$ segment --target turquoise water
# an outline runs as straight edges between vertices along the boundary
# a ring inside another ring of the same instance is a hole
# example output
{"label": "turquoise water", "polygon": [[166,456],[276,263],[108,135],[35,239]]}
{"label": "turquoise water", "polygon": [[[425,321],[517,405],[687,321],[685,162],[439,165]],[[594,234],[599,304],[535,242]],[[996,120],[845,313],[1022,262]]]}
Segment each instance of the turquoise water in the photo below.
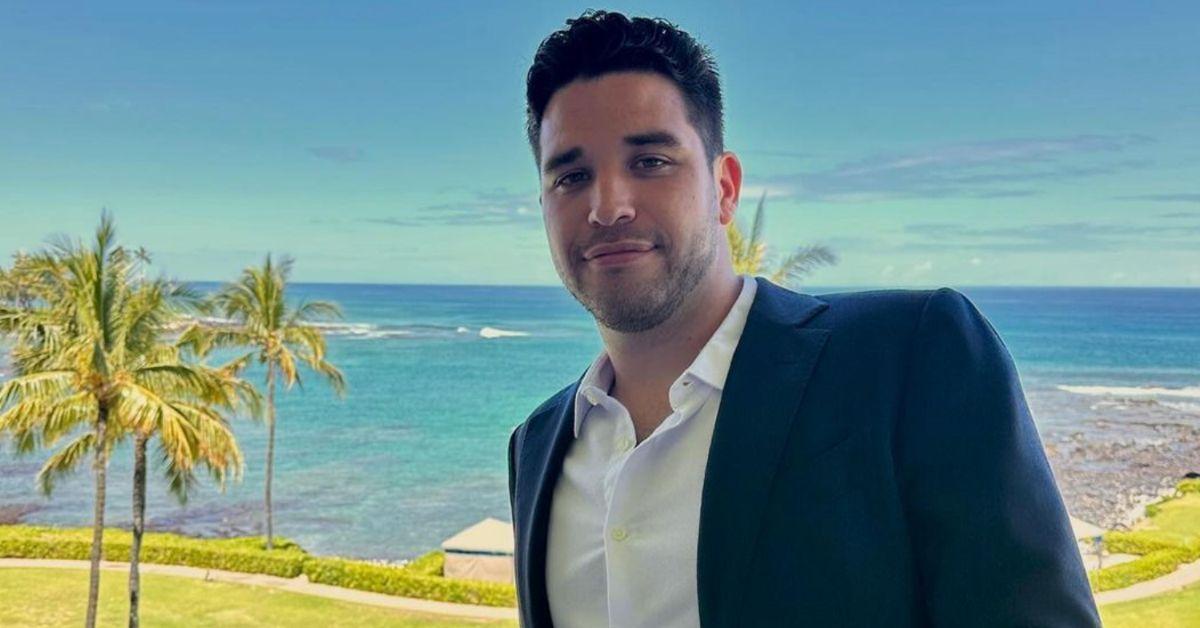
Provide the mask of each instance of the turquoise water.
{"label": "turquoise water", "polygon": [[[346,372],[350,391],[339,401],[323,383],[308,377],[303,388],[280,395],[275,490],[276,530],[316,553],[399,560],[427,551],[461,529],[488,516],[508,520],[506,446],[508,434],[540,401],[580,375],[600,347],[591,318],[560,288],[300,284],[291,287],[296,298],[337,300],[347,313],[342,324],[328,327],[331,360]],[[963,288],[991,320],[1014,355],[1043,436],[1048,442],[1079,432],[1105,441],[1098,419],[1133,424],[1174,421],[1200,425],[1200,290],[1144,289]],[[147,516],[151,527],[211,535],[245,534],[259,531],[266,429],[245,419],[234,423],[247,459],[244,480],[221,493],[207,484],[196,491],[186,507],[180,507],[152,480]],[[23,512],[26,523],[90,524],[91,476],[84,471],[62,485],[49,501],[32,488],[41,456],[17,459],[7,450],[0,452],[0,506]],[[117,452],[110,470],[108,522],[128,525],[130,469],[128,450]],[[1057,461],[1060,474],[1114,473],[1093,459],[1065,456]],[[1127,387],[1159,386],[1162,394],[1131,394]],[[1068,504],[1087,496],[1063,487]]]}

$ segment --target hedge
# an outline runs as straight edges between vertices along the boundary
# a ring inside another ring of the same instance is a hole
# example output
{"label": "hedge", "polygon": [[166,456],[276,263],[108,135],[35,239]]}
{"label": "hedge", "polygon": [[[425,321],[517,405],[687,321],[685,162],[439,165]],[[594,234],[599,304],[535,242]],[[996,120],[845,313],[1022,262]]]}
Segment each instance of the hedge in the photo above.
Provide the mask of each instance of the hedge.
{"label": "hedge", "polygon": [[[289,578],[298,576],[308,555],[294,543],[285,539],[276,539],[277,550],[269,552],[265,549],[265,539],[261,537],[247,537],[231,539],[196,539],[168,533],[149,533],[144,536],[140,558],[143,562],[272,575]],[[65,529],[29,526],[0,526],[0,557],[89,560],[92,530],[88,529]],[[106,529],[101,556],[106,560],[126,562],[130,559],[132,535],[129,531]]]}
{"label": "hedge", "polygon": [[[290,540],[276,537],[274,550],[266,551],[264,537],[244,537],[224,539],[200,539],[168,533],[147,533],[143,539],[141,562],[273,575],[288,578],[305,575],[313,582],[347,588],[422,599],[493,606],[516,606],[515,588],[511,584],[447,579],[441,577],[444,561],[441,551],[430,552],[399,568],[345,559],[312,556]],[[90,528],[63,528],[17,525],[0,525],[0,558],[20,558],[89,560],[92,532]],[[106,528],[102,550],[103,559],[124,562],[129,561],[132,538],[130,531]]]}
{"label": "hedge", "polygon": [[493,606],[511,607],[516,605],[515,586],[508,584],[477,581],[454,580],[419,573],[404,567],[393,567],[333,558],[310,558],[304,565],[304,574],[313,582],[398,596],[459,603]]}
{"label": "hedge", "polygon": [[436,550],[423,555],[404,565],[405,569],[414,573],[439,577],[443,576],[444,564],[444,551]]}
{"label": "hedge", "polygon": [[1175,547],[1157,550],[1144,555],[1135,560],[1090,572],[1088,576],[1094,592],[1099,592],[1122,588],[1172,573],[1182,564],[1200,560],[1200,545],[1183,547]]}
{"label": "hedge", "polygon": [[1159,550],[1175,548],[1177,544],[1158,536],[1141,531],[1110,531],[1104,534],[1104,546],[1109,552],[1114,553],[1140,555],[1145,555]]}

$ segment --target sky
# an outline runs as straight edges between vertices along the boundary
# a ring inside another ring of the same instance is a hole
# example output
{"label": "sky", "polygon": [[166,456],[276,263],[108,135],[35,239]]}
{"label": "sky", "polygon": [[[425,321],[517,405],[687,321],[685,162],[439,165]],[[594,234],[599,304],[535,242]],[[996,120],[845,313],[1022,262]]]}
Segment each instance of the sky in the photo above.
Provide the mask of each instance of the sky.
{"label": "sky", "polygon": [[[271,252],[295,257],[295,281],[333,282],[557,285],[539,208],[537,172],[524,134],[524,76],[540,40],[591,4],[567,2],[227,2],[3,2],[0,14],[0,264],[17,251],[40,249],[54,233],[83,238],[94,230],[103,207],[113,212],[122,242],[149,249],[160,272],[184,280],[227,280]],[[766,194],[766,238],[777,255],[810,243],[830,246],[840,262],[811,276],[812,284],[847,286],[1015,285],[1200,286],[1200,4],[1193,2],[1038,2],[619,2],[601,8],[670,19],[709,47],[718,61],[725,98],[726,146],[740,157],[745,175],[740,215],[748,222],[759,194]]]}

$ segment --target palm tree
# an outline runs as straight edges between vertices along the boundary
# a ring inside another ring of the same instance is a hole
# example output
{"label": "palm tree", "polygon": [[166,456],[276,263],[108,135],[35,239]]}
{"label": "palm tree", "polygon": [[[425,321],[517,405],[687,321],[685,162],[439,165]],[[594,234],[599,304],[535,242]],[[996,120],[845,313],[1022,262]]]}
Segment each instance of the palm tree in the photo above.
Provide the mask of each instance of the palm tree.
{"label": "palm tree", "polygon": [[736,222],[731,222],[727,229],[727,236],[730,246],[735,273],[748,275],[767,274],[774,283],[790,287],[796,287],[801,279],[822,266],[837,264],[837,256],[830,248],[820,245],[812,245],[798,248],[790,255],[782,260],[773,271],[768,271],[763,268],[767,260],[767,246],[762,240],[762,233],[764,222],[764,205],[766,193],[764,192],[758,202],[749,238],[744,235]]}
{"label": "palm tree", "polygon": [[[255,416],[259,413],[259,397],[251,384],[237,377],[247,362],[235,361],[218,368],[184,361],[179,346],[160,342],[146,351],[146,362],[177,367],[166,378],[155,372],[144,373],[140,384],[157,396],[159,403],[141,404],[127,420],[134,438],[133,509],[129,588],[130,603],[129,627],[136,628],[139,623],[140,578],[139,561],[144,529],[146,482],[146,450],[150,439],[158,437],[158,452],[171,493],[182,503],[186,502],[189,491],[195,483],[196,465],[205,466],[223,490],[228,475],[240,480],[243,464],[241,451],[223,413],[246,405]],[[175,285],[156,281],[145,283],[138,292],[138,301],[147,318],[156,318],[159,337],[180,309],[174,306],[181,295],[183,304],[194,305],[194,294]],[[148,255],[140,250],[138,257],[148,262]]]}
{"label": "palm tree", "polygon": [[345,392],[345,379],[341,371],[326,359],[326,343],[320,329],[309,323],[341,317],[340,308],[332,302],[322,301],[303,302],[293,307],[286,302],[286,289],[293,262],[286,256],[276,264],[268,254],[262,267],[246,267],[238,280],[219,289],[211,299],[212,308],[227,320],[228,324],[195,323],[184,332],[180,342],[202,356],[215,347],[254,347],[242,359],[256,358],[266,369],[268,443],[267,447],[264,499],[267,550],[273,548],[272,480],[276,422],[275,396],[278,377],[282,379],[286,389],[301,383],[298,366],[302,363],[327,380],[340,397]]}
{"label": "palm tree", "polygon": [[86,426],[85,430],[48,459],[38,474],[38,483],[46,493],[53,489],[55,479],[92,453],[95,487],[91,566],[86,626],[95,626],[104,517],[107,460],[113,444],[127,433],[114,410],[129,402],[140,342],[146,337],[143,322],[129,306],[132,293],[130,277],[135,265],[126,250],[116,245],[112,218],[105,212],[91,248],[60,239],[54,251],[33,256],[26,268],[39,278],[35,288],[37,306],[6,310],[4,329],[17,339],[13,351],[15,376],[0,387],[0,429],[13,432],[18,452],[28,452],[43,444],[50,445]]}
{"label": "palm tree", "polygon": [[[240,452],[214,406],[230,407],[236,399],[251,399],[233,378],[238,365],[215,369],[181,362],[178,351],[160,340],[173,305],[190,297],[183,289],[161,280],[153,282],[133,280],[141,270],[138,258],[116,244],[113,220],[104,212],[92,247],[60,240],[53,250],[25,258],[19,265],[28,276],[31,296],[21,308],[8,305],[0,314],[0,332],[13,336],[15,376],[0,387],[0,432],[12,432],[19,454],[54,445],[69,436],[70,440],[46,460],[36,479],[41,490],[48,495],[58,480],[91,455],[96,479],[87,626],[95,626],[103,532],[107,463],[114,445],[133,433],[136,450],[142,454],[135,465],[135,541],[131,573],[131,597],[136,601],[137,565],[144,500],[144,445],[149,435],[157,434],[172,485],[186,486],[197,460],[221,477],[231,468],[240,473]],[[136,625],[136,602],[131,609],[131,625]]]}

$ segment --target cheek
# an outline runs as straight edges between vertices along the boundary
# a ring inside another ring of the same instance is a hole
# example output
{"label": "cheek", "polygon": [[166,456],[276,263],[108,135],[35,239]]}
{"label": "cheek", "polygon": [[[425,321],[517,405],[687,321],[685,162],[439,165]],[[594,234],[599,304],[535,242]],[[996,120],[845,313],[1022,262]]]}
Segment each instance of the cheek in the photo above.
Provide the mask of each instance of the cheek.
{"label": "cheek", "polygon": [[543,214],[544,224],[550,246],[554,254],[566,253],[573,242],[573,226],[567,222],[561,212],[557,212],[552,208],[548,208]]}

